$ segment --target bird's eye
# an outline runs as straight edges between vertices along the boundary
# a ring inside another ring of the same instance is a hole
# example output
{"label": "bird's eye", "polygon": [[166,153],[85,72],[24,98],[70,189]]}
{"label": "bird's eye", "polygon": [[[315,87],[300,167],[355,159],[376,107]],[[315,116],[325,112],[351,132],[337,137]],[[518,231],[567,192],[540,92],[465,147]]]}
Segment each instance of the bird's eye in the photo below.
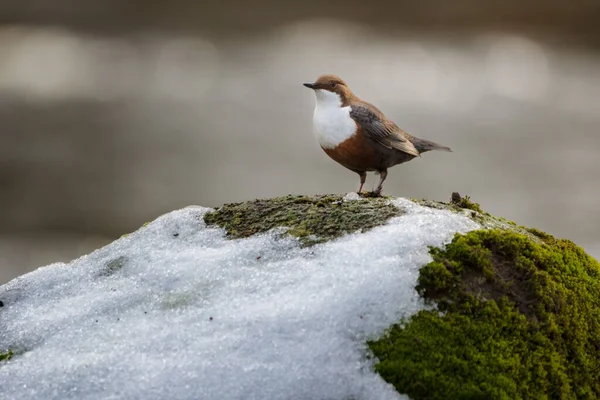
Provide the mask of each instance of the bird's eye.
{"label": "bird's eye", "polygon": [[333,87],[334,89],[337,85],[337,83],[333,82],[331,84],[332,89]]}

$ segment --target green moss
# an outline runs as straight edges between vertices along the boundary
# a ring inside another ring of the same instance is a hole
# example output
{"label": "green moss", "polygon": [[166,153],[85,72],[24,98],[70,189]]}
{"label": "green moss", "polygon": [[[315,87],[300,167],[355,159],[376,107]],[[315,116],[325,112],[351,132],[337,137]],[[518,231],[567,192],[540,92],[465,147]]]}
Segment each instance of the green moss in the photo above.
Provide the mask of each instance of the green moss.
{"label": "green moss", "polygon": [[[375,368],[385,380],[414,399],[600,399],[600,264],[569,240],[559,240],[533,229],[526,234],[500,229],[487,229],[456,236],[445,249],[431,249],[433,261],[421,269],[417,290],[426,301],[438,303],[438,310],[421,311],[408,320],[394,326],[379,340],[369,342],[369,346],[379,361]],[[531,233],[541,240],[532,240]]]}
{"label": "green moss", "polygon": [[7,361],[11,359],[14,354],[11,350],[9,350],[3,353],[0,353],[0,362],[5,361]]}
{"label": "green moss", "polygon": [[451,203],[455,205],[460,208],[472,210],[478,212],[483,212],[481,209],[480,204],[475,202],[471,201],[469,196],[467,195],[463,197],[458,192],[454,192],[451,197]]}
{"label": "green moss", "polygon": [[288,228],[288,233],[299,238],[304,246],[329,240],[350,233],[368,230],[385,223],[388,219],[402,214],[402,210],[390,203],[388,199],[379,197],[352,201],[343,201],[342,197],[337,195],[305,196],[289,196],[241,203],[227,204],[212,212],[205,214],[204,220],[209,225],[216,225],[226,229],[228,236],[232,238],[241,238],[268,231],[277,227],[283,227]]}

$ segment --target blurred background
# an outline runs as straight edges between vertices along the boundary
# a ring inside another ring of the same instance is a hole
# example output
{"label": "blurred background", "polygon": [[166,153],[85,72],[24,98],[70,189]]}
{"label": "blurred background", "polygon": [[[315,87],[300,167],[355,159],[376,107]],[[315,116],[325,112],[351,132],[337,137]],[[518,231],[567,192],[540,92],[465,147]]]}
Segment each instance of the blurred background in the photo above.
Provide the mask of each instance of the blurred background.
{"label": "blurred background", "polygon": [[[358,177],[333,162],[320,150],[312,133],[313,93],[301,85],[324,73],[336,73],[347,81],[356,94],[374,103],[409,133],[452,147],[454,153],[433,153],[391,170],[385,186],[386,194],[448,201],[453,190],[469,196],[493,213],[574,241],[600,258],[600,162],[600,3],[596,0],[507,0],[500,2],[473,0],[274,1],[108,0],[1,0],[0,17],[0,284],[46,263],[71,260],[113,240],[166,212],[192,204],[215,207],[223,203],[290,194],[343,193],[357,190]],[[369,174],[366,189],[373,189],[377,178]]]}

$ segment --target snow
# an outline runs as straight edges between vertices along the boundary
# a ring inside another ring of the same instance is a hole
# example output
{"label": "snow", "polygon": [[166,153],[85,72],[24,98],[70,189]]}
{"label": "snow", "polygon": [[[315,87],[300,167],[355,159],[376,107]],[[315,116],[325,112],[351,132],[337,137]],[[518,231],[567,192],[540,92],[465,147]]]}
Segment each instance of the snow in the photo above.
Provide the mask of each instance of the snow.
{"label": "snow", "polygon": [[354,192],[349,192],[351,193],[347,193],[343,198],[343,201],[358,201],[363,200],[358,193]]}
{"label": "snow", "polygon": [[365,340],[379,337],[389,325],[424,308],[414,289],[419,267],[430,260],[427,245],[439,246],[450,241],[454,233],[478,229],[478,225],[462,215],[422,207],[404,198],[393,202],[407,212],[366,233],[348,235],[331,242],[303,249],[295,239],[276,231],[239,240],[225,239],[223,230],[205,227],[202,216],[209,208],[189,207],[166,214],[139,230],[69,264],[57,263],[35,270],[0,287],[0,298],[5,304],[0,310],[0,350],[14,349],[15,355],[11,361],[0,363],[0,398],[5,399],[227,399],[405,399],[374,373]]}

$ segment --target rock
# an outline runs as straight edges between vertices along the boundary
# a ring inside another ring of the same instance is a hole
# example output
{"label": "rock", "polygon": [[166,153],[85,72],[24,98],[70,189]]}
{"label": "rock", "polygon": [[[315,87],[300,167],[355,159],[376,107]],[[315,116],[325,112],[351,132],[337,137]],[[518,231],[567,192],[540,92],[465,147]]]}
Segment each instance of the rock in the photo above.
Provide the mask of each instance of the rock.
{"label": "rock", "polygon": [[[369,252],[354,257],[355,242],[342,243],[344,251],[335,250],[323,265],[314,263],[300,282],[311,281],[317,272],[328,271],[326,286],[337,276],[331,265],[354,263],[352,268],[341,273],[360,271],[363,279],[380,278],[354,292],[340,304],[350,304],[362,293],[372,293],[351,316],[338,318],[347,335],[364,339],[365,357],[371,357],[372,369],[399,393],[414,399],[534,399],[600,398],[600,264],[573,243],[486,213],[466,196],[454,193],[448,203],[421,199],[399,201],[388,197],[364,197],[354,193],[346,195],[288,196],[224,205],[190,218],[194,211],[179,211],[186,218],[172,217],[145,227],[73,265],[83,277],[94,280],[90,290],[101,284],[110,289],[110,296],[124,296],[129,289],[143,287],[144,296],[131,300],[128,306],[119,301],[103,308],[129,314],[116,325],[112,314],[87,315],[99,310],[90,303],[79,311],[83,320],[95,321],[91,332],[119,332],[121,325],[130,323],[129,329],[140,329],[137,324],[131,325],[132,318],[140,318],[140,327],[165,315],[184,316],[191,308],[193,325],[178,322],[185,328],[176,335],[178,341],[161,343],[171,351],[183,351],[187,358],[189,347],[178,348],[187,331],[203,326],[200,320],[211,324],[199,331],[208,342],[225,321],[227,314],[220,308],[204,310],[212,295],[226,289],[227,280],[247,272],[249,277],[232,282],[234,287],[241,287],[253,279],[255,285],[241,292],[231,292],[220,301],[238,301],[237,296],[254,296],[270,273],[298,269],[311,261],[323,246],[337,245],[347,234],[375,232],[377,240],[366,241]],[[421,242],[414,252],[392,252],[380,258],[392,262],[374,271],[372,263],[382,254],[369,249],[394,237],[374,229],[395,218],[403,223],[390,232],[407,237],[400,247],[413,245],[415,228],[430,227],[426,235],[435,235],[439,219],[459,220],[470,227],[447,230],[445,246],[429,248]],[[91,283],[72,279],[66,265],[41,271],[37,282],[34,277],[0,288],[5,305],[0,312],[5,313],[27,300],[29,285],[51,291],[62,286],[79,295],[77,285]],[[211,258],[234,242],[222,238],[239,239],[275,232],[295,238],[275,250],[255,244],[239,253],[228,249],[234,258],[200,273],[193,266],[197,249],[199,263],[213,263],[200,258],[209,253]],[[0,373],[5,364],[19,363],[20,356],[46,341],[28,338],[20,329],[32,325],[19,321],[13,330],[21,340],[32,343],[30,347],[0,346]],[[298,281],[281,276],[266,291],[271,296],[284,286],[289,300],[300,296],[299,308],[306,314],[307,301],[321,300],[322,288],[304,298],[298,294]],[[378,314],[394,315],[374,331],[377,337],[356,334]],[[389,281],[386,274],[410,258],[414,267],[397,281]],[[418,295],[419,306],[413,306],[405,318],[399,320],[391,310],[406,307]],[[382,301],[384,295],[398,293],[401,283],[410,301]],[[183,288],[188,280],[203,278],[207,271],[214,271],[218,278]],[[296,332],[285,325],[285,343],[292,343]],[[292,248],[295,264],[278,264],[272,260],[286,260]],[[284,320],[302,319],[302,314],[293,314],[292,307]],[[244,319],[245,334],[254,322],[250,315]],[[44,332],[60,328],[63,336],[67,331],[53,323]],[[162,257],[162,271],[156,271],[156,257]],[[350,280],[337,283],[337,288],[356,283]],[[337,307],[329,310],[321,319],[334,314]],[[191,263],[187,269],[178,268],[181,262]],[[270,340],[280,340],[280,328]],[[295,355],[285,354],[298,367]],[[46,273],[54,278],[49,289]],[[340,379],[347,384],[347,374],[335,381],[339,385]],[[270,309],[264,303],[254,310]],[[261,336],[270,326],[260,326]],[[312,320],[304,328],[315,329]],[[201,218],[214,235],[207,233]],[[75,321],[61,317],[59,323]],[[185,346],[195,345],[197,336]],[[308,372],[306,362],[299,371]],[[239,379],[232,377],[230,384],[235,385]],[[358,240],[366,235],[355,235],[352,240]],[[242,390],[230,385],[227,390]],[[109,299],[100,291],[102,301]],[[261,387],[255,393],[267,393]],[[60,297],[64,304],[74,304]]]}

